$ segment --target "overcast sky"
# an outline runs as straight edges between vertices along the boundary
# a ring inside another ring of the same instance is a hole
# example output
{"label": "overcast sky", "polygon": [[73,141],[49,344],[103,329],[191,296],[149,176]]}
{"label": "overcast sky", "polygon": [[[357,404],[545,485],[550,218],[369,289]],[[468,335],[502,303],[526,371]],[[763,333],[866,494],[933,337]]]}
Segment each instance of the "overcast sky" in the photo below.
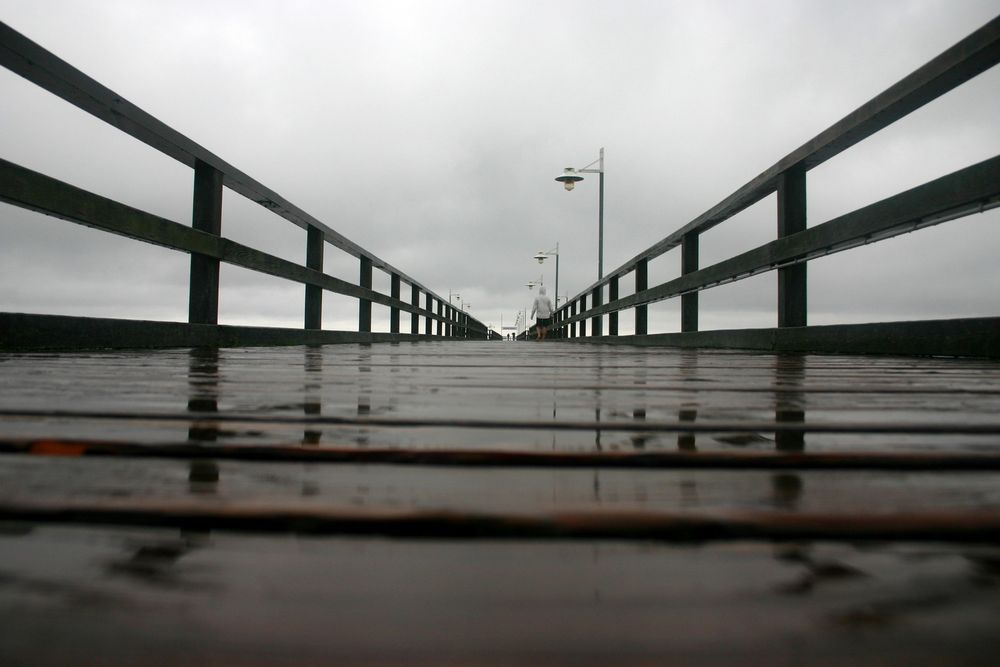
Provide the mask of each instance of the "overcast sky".
{"label": "overcast sky", "polygon": [[[554,262],[539,266],[531,255],[560,246],[560,293],[573,296],[597,279],[597,178],[591,176],[569,193],[553,180],[565,166],[583,167],[606,148],[605,269],[611,270],[712,206],[826,128],[994,17],[1000,10],[997,0],[508,0],[500,2],[465,0],[0,0],[0,19],[443,296],[458,292],[475,317],[497,328],[531,303],[526,282],[542,278],[552,294]],[[187,313],[188,257],[0,204],[0,310],[184,321]],[[1000,212],[996,210],[810,264],[810,324],[996,315],[1000,299]],[[179,222],[190,224],[191,171],[3,69],[0,73],[0,157]],[[995,68],[809,174],[810,226],[1000,153],[1000,68]],[[220,322],[301,327],[302,286],[223,266]],[[774,273],[702,293],[702,328],[776,325]],[[304,263],[305,232],[234,194],[226,192],[223,235]],[[775,238],[774,196],[702,236],[702,267]],[[325,328],[356,328],[357,302],[326,294]],[[671,300],[651,308],[651,331],[679,330],[678,304]],[[327,272],[356,281],[357,261],[328,246]],[[651,285],[678,275],[677,250],[651,264]],[[376,308],[376,329],[388,330],[387,309]],[[376,285],[388,293],[388,277],[376,275]]]}

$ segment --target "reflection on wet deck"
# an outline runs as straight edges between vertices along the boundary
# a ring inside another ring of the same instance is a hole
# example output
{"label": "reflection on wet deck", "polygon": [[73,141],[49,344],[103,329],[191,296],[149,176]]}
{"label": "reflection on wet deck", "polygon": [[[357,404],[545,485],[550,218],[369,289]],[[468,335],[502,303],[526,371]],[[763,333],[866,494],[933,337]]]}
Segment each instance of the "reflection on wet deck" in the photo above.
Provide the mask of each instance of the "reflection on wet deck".
{"label": "reflection on wet deck", "polygon": [[406,343],[400,344],[284,348],[5,355],[3,375],[17,379],[0,389],[5,437],[117,438],[149,443],[200,442],[411,448],[468,448],[543,451],[829,451],[864,450],[1000,452],[993,415],[1000,413],[1000,374],[994,361],[773,354],[590,346],[481,343]]}
{"label": "reflection on wet deck", "polygon": [[792,355],[550,344],[426,342],[394,345],[0,355],[0,618],[13,639],[0,643],[0,664],[76,665],[82,650],[105,664],[357,664],[734,664],[993,664],[1000,644],[995,628],[1000,606],[1000,363],[978,360]]}

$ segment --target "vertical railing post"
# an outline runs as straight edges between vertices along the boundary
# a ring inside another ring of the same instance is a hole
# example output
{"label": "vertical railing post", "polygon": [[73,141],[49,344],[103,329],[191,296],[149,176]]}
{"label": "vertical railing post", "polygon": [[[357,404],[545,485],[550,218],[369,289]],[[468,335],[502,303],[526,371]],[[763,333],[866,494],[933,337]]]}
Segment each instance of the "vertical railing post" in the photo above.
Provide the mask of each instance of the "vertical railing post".
{"label": "vertical railing post", "polygon": [[[782,238],[806,230],[806,171],[801,168],[793,168],[781,174],[778,179],[777,198],[777,237]],[[805,262],[778,269],[778,327],[798,327],[807,325],[807,266]]]}
{"label": "vertical railing post", "polygon": [[[359,332],[370,332],[372,324],[372,303],[369,299],[359,298]],[[360,261],[360,267],[359,286],[363,288],[372,289],[373,268],[371,259],[366,256],[361,256]]]}
{"label": "vertical railing post", "polygon": [[[687,332],[699,331],[699,292],[695,291],[681,295],[681,332]],[[681,271],[682,275],[697,271],[699,267],[699,243],[700,237],[697,232],[691,232],[683,236],[681,249],[682,253],[681,264]]]}
{"label": "vertical railing post", "polygon": [[[611,278],[608,285],[609,292],[608,297],[608,302],[610,303],[617,300],[619,296],[619,277],[617,276]],[[609,329],[608,334],[611,336],[616,336],[619,334],[618,329],[618,312],[617,310],[609,314],[608,318],[609,324]]]}
{"label": "vertical railing post", "polygon": [[439,319],[437,319],[435,328],[437,337],[442,335],[443,323],[442,319],[444,314],[444,302],[438,299],[437,306],[437,315]]}
{"label": "vertical railing post", "polygon": [[[322,329],[322,312],[323,290],[320,286],[306,284],[305,289],[304,318],[304,329],[317,330]],[[325,239],[324,234],[321,230],[310,225],[307,230],[306,264],[308,269],[323,272]]]}
{"label": "vertical railing post", "polygon": [[[577,303],[575,300],[570,303],[570,317],[575,317],[577,313]],[[569,336],[575,339],[577,332],[577,323],[573,322],[570,326]]]}
{"label": "vertical railing post", "polygon": [[[586,324],[586,318],[581,318],[579,321],[579,327],[578,329],[580,337],[585,337],[587,329]],[[580,311],[581,317],[587,309],[586,304],[587,298],[585,294],[579,300],[580,307]]]}
{"label": "vertical railing post", "polygon": [[[591,318],[591,328],[593,336],[602,336],[603,332],[602,315],[597,315]],[[595,308],[603,304],[602,294],[603,290],[603,285],[599,285],[592,291],[591,298],[591,307]]]}
{"label": "vertical railing post", "polygon": [[[415,285],[411,284],[411,305],[415,308],[419,308],[420,298],[420,289]],[[411,315],[411,334],[415,335],[419,334],[419,317],[418,313],[414,312]]]}
{"label": "vertical railing post", "polygon": [[[636,294],[640,293],[648,288],[648,259],[642,259],[637,262],[634,270],[635,278],[635,290]],[[634,331],[635,335],[646,335],[648,332],[648,306],[644,304],[635,306],[635,311],[634,315],[635,321]]]}
{"label": "vertical railing post", "polygon": [[432,335],[432,319],[431,314],[433,311],[433,307],[434,299],[431,294],[427,293],[426,296],[426,300],[425,304],[427,313],[425,317],[425,335]]}
{"label": "vertical railing post", "polygon": [[[189,324],[218,324],[219,290],[220,262],[217,258],[192,252],[190,266],[189,299]],[[199,160],[195,164],[193,196],[192,228],[216,236],[221,236],[223,174],[215,168]]]}
{"label": "vertical railing post", "polygon": [[[400,333],[400,312],[398,306],[390,306],[390,333]],[[390,296],[397,301],[400,299],[401,285],[401,278],[397,273],[391,273]]]}

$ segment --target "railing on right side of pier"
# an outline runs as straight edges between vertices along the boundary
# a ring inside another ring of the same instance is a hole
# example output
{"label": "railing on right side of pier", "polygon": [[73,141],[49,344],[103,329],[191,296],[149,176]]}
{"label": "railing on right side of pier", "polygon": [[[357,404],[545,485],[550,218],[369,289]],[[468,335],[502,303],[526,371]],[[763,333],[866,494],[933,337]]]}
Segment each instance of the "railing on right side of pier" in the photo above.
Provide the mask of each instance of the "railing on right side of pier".
{"label": "railing on right side of pier", "polygon": [[[810,260],[910,232],[1000,206],[1000,155],[986,160],[810,228],[806,226],[807,172],[1000,62],[1000,16],[825,130],[701,215],[643,251],[572,298],[555,313],[555,327],[563,337],[590,342],[643,344],[650,343],[706,347],[732,347],[785,350],[1000,356],[1000,317],[859,325],[807,326],[807,264]],[[777,328],[724,331],[699,331],[699,291],[770,271],[778,271]],[[773,193],[777,193],[777,239],[709,266],[699,267],[699,236]],[[681,298],[681,333],[648,335],[648,304],[677,297]],[[681,276],[656,285],[648,285],[648,262],[679,246],[681,254]],[[618,336],[618,312],[634,308],[635,336]],[[634,278],[634,294],[619,298],[619,282],[630,275]],[[606,315],[609,332],[602,330]]]}
{"label": "railing on right side of pier", "polygon": [[[72,222],[191,255],[188,324],[0,313],[0,347],[29,347],[124,346],[147,347],[389,341],[433,337],[462,338],[500,338],[483,324],[402,271],[332,229],[265,186],[0,21],[0,65],[194,170],[192,226],[185,225],[144,212],[0,158],[0,201]],[[220,262],[305,285],[303,329],[218,326]],[[224,187],[246,197],[307,232],[304,264],[295,263],[222,237],[222,204]],[[322,304],[324,290],[358,299],[358,326],[356,332],[322,330]],[[324,255],[327,244],[355,257],[360,262],[357,284],[323,273]],[[372,332],[372,303],[389,307],[390,333]],[[373,290],[373,273],[376,268],[390,277],[390,294]],[[401,313],[410,313],[409,333],[401,332]],[[404,284],[409,284],[409,300],[403,300]]]}

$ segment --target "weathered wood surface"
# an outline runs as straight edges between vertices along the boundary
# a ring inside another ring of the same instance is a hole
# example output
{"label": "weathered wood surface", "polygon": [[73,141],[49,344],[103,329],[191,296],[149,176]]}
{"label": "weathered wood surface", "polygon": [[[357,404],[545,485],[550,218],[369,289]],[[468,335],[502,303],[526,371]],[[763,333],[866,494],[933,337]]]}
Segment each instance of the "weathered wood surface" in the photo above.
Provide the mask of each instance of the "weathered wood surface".
{"label": "weathered wood surface", "polygon": [[444,664],[995,664],[1000,632],[1000,365],[997,361],[767,354],[563,344],[428,342],[288,348],[0,354],[0,621],[5,628],[0,664],[77,665],[87,655],[97,664],[175,665]]}

